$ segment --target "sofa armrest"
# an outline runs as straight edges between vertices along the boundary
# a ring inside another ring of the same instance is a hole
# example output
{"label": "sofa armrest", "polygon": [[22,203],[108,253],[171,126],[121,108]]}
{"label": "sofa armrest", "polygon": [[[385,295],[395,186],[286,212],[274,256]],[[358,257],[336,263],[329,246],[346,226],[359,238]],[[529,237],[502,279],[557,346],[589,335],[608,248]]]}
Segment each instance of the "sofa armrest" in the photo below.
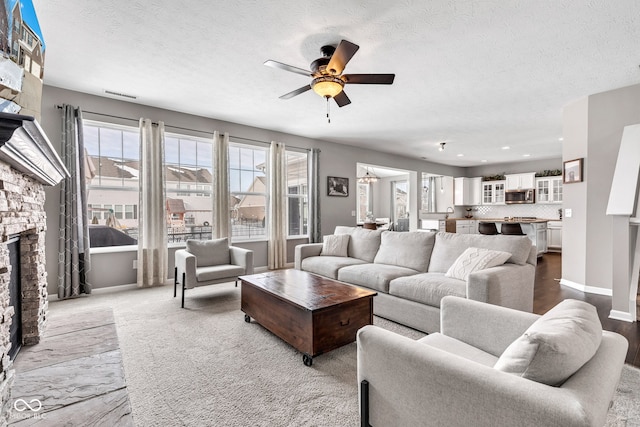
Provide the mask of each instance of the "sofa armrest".
{"label": "sofa armrest", "polygon": [[366,326],[357,333],[357,381],[367,380],[369,384],[369,419],[372,426],[394,425],[491,426],[502,425],[535,426],[578,426],[591,425],[589,410],[582,407],[587,403],[577,399],[573,393],[560,387],[552,387],[493,369],[445,351],[374,326]]}
{"label": "sofa armrest", "polygon": [[251,250],[233,246],[229,246],[230,256],[230,260],[231,264],[240,266],[244,268],[244,275],[250,275],[254,273],[253,251]]}
{"label": "sofa armrest", "polygon": [[529,312],[533,312],[533,307],[535,276],[535,267],[530,264],[519,265],[508,263],[500,266],[490,268],[474,272],[470,274],[467,282],[467,298],[474,300],[502,306]]}
{"label": "sofa armrest", "polygon": [[184,249],[180,249],[175,252],[175,254],[176,280],[181,284],[183,272],[185,277],[183,285],[187,288],[192,288],[196,286],[197,279],[196,276],[196,256]]}
{"label": "sofa armrest", "polygon": [[300,244],[295,247],[295,252],[294,265],[295,269],[301,270],[301,264],[304,259],[308,257],[320,255],[322,249],[323,243],[311,243],[309,244]]}
{"label": "sofa armrest", "polygon": [[495,356],[499,357],[509,345],[525,332],[528,327],[540,317],[539,315],[453,296],[445,296],[441,302],[441,333],[480,349]]}

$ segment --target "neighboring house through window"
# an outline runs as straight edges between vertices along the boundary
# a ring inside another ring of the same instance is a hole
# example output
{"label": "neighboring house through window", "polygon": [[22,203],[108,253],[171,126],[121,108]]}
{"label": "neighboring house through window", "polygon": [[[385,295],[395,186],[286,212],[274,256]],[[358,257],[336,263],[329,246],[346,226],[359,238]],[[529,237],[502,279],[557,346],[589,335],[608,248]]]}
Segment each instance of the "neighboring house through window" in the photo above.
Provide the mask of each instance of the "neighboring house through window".
{"label": "neighboring house through window", "polygon": [[231,225],[232,240],[262,240],[266,239],[268,189],[266,180],[267,174],[267,161],[268,147],[259,146],[230,141],[229,148],[229,166]]}
{"label": "neighboring house through window", "polygon": [[[94,121],[84,120],[84,139],[86,151],[88,206],[89,218],[93,226],[107,225],[137,240],[139,212],[139,131],[138,127],[115,125]],[[167,230],[169,242],[180,242],[189,239],[210,239],[212,235],[212,200],[213,190],[212,140],[176,134],[166,132],[165,137],[165,175]],[[229,148],[230,212],[232,240],[265,240],[267,236],[268,216],[267,208],[269,199],[267,180],[268,172],[268,146],[231,141]],[[308,218],[308,180],[306,151],[286,150],[288,236],[307,236]]]}

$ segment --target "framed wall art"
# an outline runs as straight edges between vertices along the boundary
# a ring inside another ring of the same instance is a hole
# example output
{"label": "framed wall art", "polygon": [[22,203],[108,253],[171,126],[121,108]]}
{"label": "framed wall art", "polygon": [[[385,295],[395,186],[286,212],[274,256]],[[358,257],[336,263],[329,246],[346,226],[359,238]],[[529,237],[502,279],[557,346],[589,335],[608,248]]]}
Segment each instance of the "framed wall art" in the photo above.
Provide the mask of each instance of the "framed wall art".
{"label": "framed wall art", "polygon": [[563,184],[582,182],[583,180],[583,158],[563,162]]}
{"label": "framed wall art", "polygon": [[347,197],[349,190],[349,178],[327,176],[327,192],[328,196],[336,196]]}

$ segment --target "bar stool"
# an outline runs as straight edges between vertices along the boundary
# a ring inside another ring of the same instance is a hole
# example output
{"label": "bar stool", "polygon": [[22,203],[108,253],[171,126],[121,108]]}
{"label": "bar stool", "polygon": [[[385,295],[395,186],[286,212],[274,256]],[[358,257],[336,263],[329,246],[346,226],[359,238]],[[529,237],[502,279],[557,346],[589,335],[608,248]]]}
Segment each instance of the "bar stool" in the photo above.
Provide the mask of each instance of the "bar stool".
{"label": "bar stool", "polygon": [[502,223],[501,228],[501,234],[506,235],[525,235],[525,234],[522,230],[520,223]]}
{"label": "bar stool", "polygon": [[480,234],[489,235],[495,235],[499,234],[497,230],[496,224],[493,222],[481,222],[480,221],[478,230]]}

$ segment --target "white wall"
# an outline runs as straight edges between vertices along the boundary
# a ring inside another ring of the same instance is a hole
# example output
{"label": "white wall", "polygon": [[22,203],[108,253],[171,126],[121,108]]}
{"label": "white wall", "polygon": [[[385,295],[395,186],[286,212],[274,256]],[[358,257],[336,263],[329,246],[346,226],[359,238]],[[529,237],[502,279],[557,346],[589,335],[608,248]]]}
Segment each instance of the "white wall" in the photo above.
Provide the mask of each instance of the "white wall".
{"label": "white wall", "polygon": [[[157,121],[164,121],[167,131],[177,131],[207,138],[207,133],[174,130],[172,126],[209,132],[216,130],[229,133],[233,136],[269,142],[275,140],[297,148],[320,148],[320,185],[321,233],[331,235],[336,225],[355,225],[355,218],[350,215],[356,208],[356,166],[358,162],[412,171],[414,178],[424,172],[455,176],[463,176],[463,169],[351,146],[343,145],[202,117],[101,97],[66,90],[45,85],[43,89],[42,115],[41,124],[55,148],[59,150],[61,129],[61,111],[55,107],[64,103],[80,107],[84,112],[87,119],[137,126],[137,121],[141,116]],[[93,273],[90,277],[95,287],[106,286],[115,283],[128,284],[135,280],[135,271],[132,266],[135,253],[130,251],[128,255],[101,256],[96,258]],[[50,293],[57,293],[57,240],[59,197],[59,187],[48,188],[45,206],[48,215],[47,222],[48,230],[46,244],[47,269]],[[349,177],[349,197],[327,197],[327,176]],[[254,259],[257,267],[266,266],[266,241],[238,245],[255,250]],[[300,241],[288,241],[288,261],[293,262],[293,247]],[[411,216],[415,223],[417,216],[417,205],[413,202]],[[134,119],[122,120],[97,115],[90,112]],[[174,270],[170,265],[170,276]],[[111,263],[117,258],[118,264]],[[116,264],[119,268],[109,268]]]}
{"label": "white wall", "polygon": [[567,280],[593,290],[613,293],[612,305],[614,310],[628,311],[628,284],[612,284],[613,273],[612,268],[612,218],[606,215],[606,209],[618,152],[624,126],[640,123],[640,84],[589,96],[568,105],[564,110],[563,122],[564,128],[563,160],[584,158],[584,182],[565,185],[563,189],[564,201],[564,209],[572,209],[572,217],[563,219],[563,280]]}
{"label": "white wall", "polygon": [[545,170],[553,170],[562,168],[562,158],[550,158],[546,159],[534,160],[528,161],[494,164],[490,164],[479,166],[466,168],[466,177],[478,177],[495,175],[500,174],[508,174],[532,172],[541,172]]}

